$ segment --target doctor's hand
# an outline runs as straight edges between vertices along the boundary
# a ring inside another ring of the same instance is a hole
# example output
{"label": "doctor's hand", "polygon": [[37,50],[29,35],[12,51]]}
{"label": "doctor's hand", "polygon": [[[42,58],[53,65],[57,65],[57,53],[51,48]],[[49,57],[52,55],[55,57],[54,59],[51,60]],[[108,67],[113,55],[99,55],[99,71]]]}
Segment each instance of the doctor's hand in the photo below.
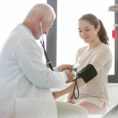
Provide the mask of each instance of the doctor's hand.
{"label": "doctor's hand", "polygon": [[73,65],[69,64],[63,64],[58,67],[58,71],[61,72],[65,70],[70,70],[68,71],[72,72]]}
{"label": "doctor's hand", "polygon": [[74,77],[76,76],[71,72],[67,70],[63,71],[66,73],[68,80],[67,79],[66,83],[72,82]]}

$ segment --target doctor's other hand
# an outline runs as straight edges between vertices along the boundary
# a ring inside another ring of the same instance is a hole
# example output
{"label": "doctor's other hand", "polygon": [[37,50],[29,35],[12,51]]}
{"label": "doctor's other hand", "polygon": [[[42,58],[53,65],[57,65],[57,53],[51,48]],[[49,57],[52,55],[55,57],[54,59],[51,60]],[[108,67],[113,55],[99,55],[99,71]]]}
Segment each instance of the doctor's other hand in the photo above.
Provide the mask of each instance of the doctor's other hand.
{"label": "doctor's other hand", "polygon": [[63,71],[66,73],[68,80],[67,79],[66,83],[72,82],[74,77],[76,76],[71,72],[68,70]]}
{"label": "doctor's other hand", "polygon": [[68,71],[72,72],[73,65],[69,64],[63,64],[58,67],[58,71],[61,72],[65,70],[70,70]]}

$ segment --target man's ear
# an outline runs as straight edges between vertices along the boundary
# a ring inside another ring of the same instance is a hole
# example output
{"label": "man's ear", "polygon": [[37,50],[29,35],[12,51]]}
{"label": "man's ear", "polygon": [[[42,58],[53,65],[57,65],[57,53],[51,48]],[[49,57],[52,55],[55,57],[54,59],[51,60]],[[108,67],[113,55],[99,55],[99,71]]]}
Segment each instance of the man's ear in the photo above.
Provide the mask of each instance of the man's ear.
{"label": "man's ear", "polygon": [[40,24],[43,22],[43,17],[41,16],[37,16],[37,19]]}

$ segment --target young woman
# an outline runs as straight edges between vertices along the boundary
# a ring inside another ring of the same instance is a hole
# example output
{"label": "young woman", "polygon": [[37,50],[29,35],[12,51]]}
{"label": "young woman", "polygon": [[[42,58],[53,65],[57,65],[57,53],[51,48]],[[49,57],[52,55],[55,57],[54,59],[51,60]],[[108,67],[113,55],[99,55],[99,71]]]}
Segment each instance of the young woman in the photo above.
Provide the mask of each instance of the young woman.
{"label": "young woman", "polygon": [[[77,65],[77,70],[80,74],[79,79],[77,79],[77,84],[79,88],[79,98],[77,99],[76,100],[73,96],[74,82],[69,86],[63,90],[53,92],[53,95],[55,99],[65,94],[67,94],[66,101],[73,104],[80,105],[87,109],[89,114],[103,114],[106,110],[106,106],[108,102],[107,88],[108,74],[112,64],[112,57],[111,52],[109,48],[108,42],[109,40],[107,36],[106,31],[101,21],[97,17],[92,14],[84,14],[78,21],[78,28],[79,34],[82,39],[87,45],[79,49],[77,53],[76,58],[75,65]],[[93,74],[93,71],[91,72],[91,68],[97,73],[93,76],[95,77],[88,78],[88,76]],[[89,69],[89,64],[91,67]],[[86,69],[86,73],[85,71]]]}

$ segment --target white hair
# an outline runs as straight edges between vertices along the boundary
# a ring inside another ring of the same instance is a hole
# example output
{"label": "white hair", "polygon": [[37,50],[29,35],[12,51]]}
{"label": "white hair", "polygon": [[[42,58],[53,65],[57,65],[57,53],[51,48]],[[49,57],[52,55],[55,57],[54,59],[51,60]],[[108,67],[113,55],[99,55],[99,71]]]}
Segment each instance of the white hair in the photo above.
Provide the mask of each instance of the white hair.
{"label": "white hair", "polygon": [[54,9],[48,4],[38,4],[36,5],[31,9],[26,18],[27,20],[31,20],[35,19],[35,17],[39,16],[37,15],[42,15],[43,16],[45,21],[48,22],[49,22],[57,17],[56,16]]}

